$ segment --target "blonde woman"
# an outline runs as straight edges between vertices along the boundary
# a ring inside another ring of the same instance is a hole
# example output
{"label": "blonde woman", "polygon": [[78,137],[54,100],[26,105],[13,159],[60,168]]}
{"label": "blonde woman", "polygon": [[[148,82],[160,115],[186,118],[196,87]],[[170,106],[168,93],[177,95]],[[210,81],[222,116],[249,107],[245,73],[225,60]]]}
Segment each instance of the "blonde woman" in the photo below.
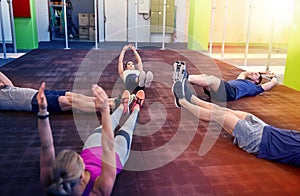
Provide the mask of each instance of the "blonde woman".
{"label": "blonde woman", "polygon": [[47,107],[47,101],[44,93],[45,83],[41,84],[37,97],[39,107],[38,118],[38,127],[41,144],[40,165],[40,179],[41,183],[49,195],[110,195],[115,181],[116,175],[121,171],[127,160],[129,155],[133,133],[140,109],[144,99],[145,95],[143,91],[139,91],[136,95],[134,107],[131,114],[128,119],[114,136],[113,130],[116,128],[123,113],[124,105],[122,104],[117,108],[111,116],[108,101],[108,97],[105,91],[97,85],[93,85],[92,90],[95,96],[94,101],[96,110],[101,111],[101,117],[102,125],[94,130],[88,138],[81,153],[79,154],[72,150],[64,150],[55,157],[55,152]]}

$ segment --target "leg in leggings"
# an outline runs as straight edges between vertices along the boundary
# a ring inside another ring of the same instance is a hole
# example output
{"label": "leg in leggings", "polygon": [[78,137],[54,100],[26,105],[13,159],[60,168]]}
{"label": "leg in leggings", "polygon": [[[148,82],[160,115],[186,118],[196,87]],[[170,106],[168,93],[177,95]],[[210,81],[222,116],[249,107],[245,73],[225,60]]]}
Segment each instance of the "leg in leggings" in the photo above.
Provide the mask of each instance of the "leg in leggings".
{"label": "leg in leggings", "polygon": [[136,124],[138,117],[139,111],[138,109],[134,109],[130,116],[124,124],[119,130],[115,137],[115,151],[119,156],[121,162],[123,167],[128,159],[131,147],[131,145],[134,129],[135,131]]}
{"label": "leg in leggings", "polygon": [[[95,129],[91,134],[86,141],[84,146],[83,149],[99,146],[102,146],[101,142],[102,140],[102,125],[101,125]],[[121,117],[123,113],[123,108],[120,108],[123,106],[119,106],[112,114],[111,116],[112,130],[114,130],[118,125]]]}

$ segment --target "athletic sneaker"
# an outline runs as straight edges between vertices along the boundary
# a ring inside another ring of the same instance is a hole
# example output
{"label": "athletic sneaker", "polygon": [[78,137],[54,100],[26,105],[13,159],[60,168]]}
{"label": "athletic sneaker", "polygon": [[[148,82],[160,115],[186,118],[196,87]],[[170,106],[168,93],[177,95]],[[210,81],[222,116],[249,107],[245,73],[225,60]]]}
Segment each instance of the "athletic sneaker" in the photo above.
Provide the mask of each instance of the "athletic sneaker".
{"label": "athletic sneaker", "polygon": [[174,82],[178,80],[178,75],[180,71],[181,64],[180,61],[176,61],[173,65],[173,74],[172,78]]}
{"label": "athletic sneaker", "polygon": [[135,94],[131,94],[130,97],[129,102],[129,106],[131,104],[134,99],[135,101]]}
{"label": "athletic sneaker", "polygon": [[181,81],[176,81],[175,83],[174,81],[172,88],[172,92],[174,96],[175,100],[175,106],[179,108],[181,107],[180,102],[179,104],[179,99],[180,99],[184,98],[183,89],[183,85]]}
{"label": "athletic sneaker", "polygon": [[183,61],[176,61],[173,65],[173,76],[172,78],[174,82],[175,82],[179,80],[179,81],[183,81],[184,78],[188,78],[188,74],[186,70],[186,63]]}
{"label": "athletic sneaker", "polygon": [[[119,107],[121,105],[122,101],[122,96],[121,94],[117,96],[114,100],[114,107],[112,107],[111,112],[115,111],[115,109]],[[129,105],[130,105],[135,98],[135,94],[131,94],[129,98],[128,106]],[[128,95],[125,95],[126,94],[128,93],[125,93],[124,96],[124,97]]]}
{"label": "athletic sneaker", "polygon": [[145,85],[146,75],[145,71],[141,71],[143,72],[140,72],[139,77],[139,87],[144,87]]}
{"label": "athletic sneaker", "polygon": [[181,71],[181,75],[180,80],[183,81],[183,79],[188,79],[188,74],[186,66],[186,63],[183,61],[181,61],[181,66],[182,70]]}
{"label": "athletic sneaker", "polygon": [[186,78],[184,78],[182,83],[182,87],[185,98],[187,101],[191,102],[191,98],[194,93],[195,92],[192,92],[191,88],[190,90],[189,84]]}
{"label": "athletic sneaker", "polygon": [[124,90],[124,91],[121,98],[121,102],[124,108],[123,111],[123,115],[125,115],[129,113],[129,103],[130,105],[129,101],[130,97],[130,92],[128,90]]}
{"label": "athletic sneaker", "polygon": [[151,85],[153,78],[153,73],[150,71],[149,70],[146,74],[145,84],[145,88],[149,88]]}
{"label": "athletic sneaker", "polygon": [[133,105],[131,111],[133,112],[134,109],[137,104],[138,104],[140,108],[142,108],[144,103],[145,98],[145,94],[143,90],[139,90],[136,94],[135,97],[135,101],[134,99]]}

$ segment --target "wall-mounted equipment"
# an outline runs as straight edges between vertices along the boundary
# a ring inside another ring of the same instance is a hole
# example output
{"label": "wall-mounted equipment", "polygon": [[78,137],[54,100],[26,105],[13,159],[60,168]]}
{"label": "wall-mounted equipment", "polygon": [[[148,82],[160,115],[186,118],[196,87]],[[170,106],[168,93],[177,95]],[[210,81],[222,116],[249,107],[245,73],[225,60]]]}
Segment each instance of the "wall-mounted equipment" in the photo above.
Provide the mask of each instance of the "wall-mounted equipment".
{"label": "wall-mounted equipment", "polygon": [[150,0],[138,0],[138,13],[141,14],[149,14],[150,10]]}

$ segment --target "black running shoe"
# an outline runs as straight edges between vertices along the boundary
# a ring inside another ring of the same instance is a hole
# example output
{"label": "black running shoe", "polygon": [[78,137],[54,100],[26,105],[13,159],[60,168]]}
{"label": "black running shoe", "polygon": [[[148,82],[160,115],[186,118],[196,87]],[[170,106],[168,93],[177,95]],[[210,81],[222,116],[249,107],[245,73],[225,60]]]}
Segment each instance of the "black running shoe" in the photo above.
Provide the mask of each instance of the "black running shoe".
{"label": "black running shoe", "polygon": [[185,98],[184,97],[182,86],[182,82],[181,81],[177,81],[173,83],[172,90],[173,95],[174,93],[175,103],[176,107],[180,108],[181,106],[179,102],[179,99]]}

